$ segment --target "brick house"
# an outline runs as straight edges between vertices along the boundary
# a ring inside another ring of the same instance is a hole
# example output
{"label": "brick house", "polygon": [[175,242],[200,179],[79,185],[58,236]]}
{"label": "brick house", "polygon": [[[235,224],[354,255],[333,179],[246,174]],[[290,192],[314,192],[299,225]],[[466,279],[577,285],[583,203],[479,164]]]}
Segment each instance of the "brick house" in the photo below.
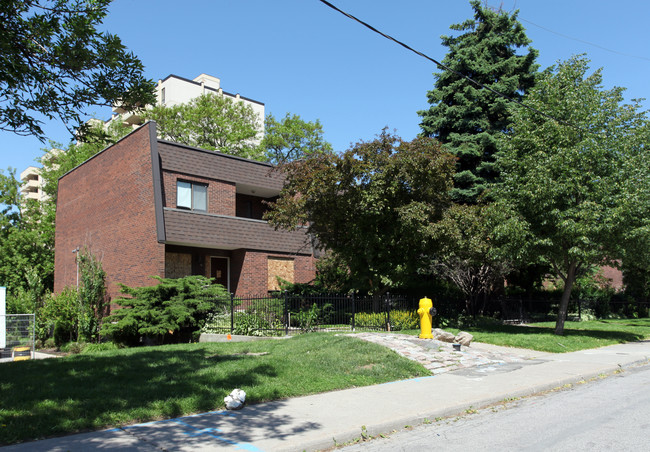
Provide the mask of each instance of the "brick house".
{"label": "brick house", "polygon": [[54,291],[59,294],[65,286],[75,286],[77,278],[76,255],[73,250],[86,247],[101,260],[106,273],[109,297],[114,298],[120,293],[117,281],[133,287],[155,284],[150,275],[175,278],[193,274],[209,275],[236,295],[259,294],[278,289],[276,275],[292,282],[310,282],[315,276],[313,248],[305,231],[276,231],[263,220],[264,200],[273,200],[283,187],[283,176],[268,164],[186,146],[157,139],[155,122],[148,122],[112,146],[104,150],[60,178],[57,196]]}

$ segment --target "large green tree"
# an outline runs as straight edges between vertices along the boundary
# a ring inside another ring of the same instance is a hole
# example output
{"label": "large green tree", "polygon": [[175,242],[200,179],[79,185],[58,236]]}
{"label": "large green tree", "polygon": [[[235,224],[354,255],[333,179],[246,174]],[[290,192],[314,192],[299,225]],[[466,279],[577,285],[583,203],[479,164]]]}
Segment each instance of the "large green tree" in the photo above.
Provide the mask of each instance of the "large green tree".
{"label": "large green tree", "polygon": [[33,313],[39,306],[44,296],[52,286],[54,263],[53,255],[54,237],[54,223],[47,221],[47,215],[36,200],[23,200],[20,195],[20,182],[15,176],[15,170],[10,169],[7,174],[0,171],[0,284],[8,288],[8,313]]}
{"label": "large green tree", "polygon": [[441,221],[430,223],[423,229],[429,235],[436,245],[430,261],[429,271],[451,282],[461,291],[465,298],[465,311],[471,315],[482,314],[487,298],[502,289],[505,276],[512,270],[512,262],[502,251],[494,236],[494,232],[497,227],[507,227],[511,220],[505,212],[494,205],[467,205],[455,204],[446,210]]}
{"label": "large green tree", "polygon": [[266,152],[257,144],[262,135],[261,120],[250,105],[223,95],[210,93],[202,95],[191,100],[187,103],[168,106],[158,105],[144,111],[145,117],[156,121],[159,135],[165,139],[188,145],[210,150],[215,150],[228,154],[262,161],[266,161]]}
{"label": "large green tree", "polygon": [[421,263],[421,257],[429,245],[427,236],[421,231],[429,222],[438,220],[448,205],[447,193],[450,188],[454,162],[452,156],[442,151],[438,142],[422,136],[408,143],[384,131],[375,140],[356,144],[343,154],[319,154],[284,165],[287,180],[279,198],[265,217],[276,227],[291,229],[305,225],[319,244],[332,252],[348,266],[351,279],[356,282],[356,289],[367,291],[376,295],[398,285],[413,275]]}
{"label": "large green tree", "polygon": [[266,151],[269,162],[279,165],[295,160],[307,158],[317,154],[332,153],[332,145],[324,139],[324,132],[321,124],[317,119],[315,122],[305,121],[298,115],[288,113],[279,121],[271,114],[267,115],[265,122],[265,135],[262,141],[261,145]]}
{"label": "large green tree", "polygon": [[[495,11],[481,5],[479,0],[470,2],[474,12],[474,18],[449,28],[462,33],[457,36],[442,36],[442,42],[449,50],[442,62],[450,69],[434,74],[436,79],[434,89],[428,92],[429,110],[420,111],[422,135],[430,137],[435,137],[445,145],[445,149],[458,157],[451,197],[456,203],[475,203],[490,182],[494,180],[498,173],[494,165],[494,155],[497,151],[499,135],[508,131],[510,122],[509,99],[520,100],[534,84],[538,65],[534,63],[538,52],[530,47],[524,28],[517,20],[517,12],[510,14],[501,10]],[[494,92],[495,91],[508,97],[502,97]]]}
{"label": "large green tree", "polygon": [[81,116],[90,106],[110,106],[118,102],[128,109],[153,103],[154,82],[143,77],[143,65],[135,55],[127,51],[119,37],[97,30],[106,15],[111,0],[3,0],[0,4],[0,101],[0,129],[24,135],[32,135],[44,140],[44,133],[41,127],[43,120],[58,118],[72,131],[81,126]]}
{"label": "large green tree", "polygon": [[501,172],[501,183],[493,190],[497,202],[513,211],[522,224],[514,239],[523,246],[531,258],[539,258],[550,264],[556,276],[565,282],[555,332],[562,335],[572,288],[580,271],[589,265],[601,265],[622,255],[621,245],[640,222],[638,203],[644,203],[646,210],[650,199],[646,183],[640,184],[633,181],[650,177],[648,166],[639,169],[636,162],[648,161],[647,136],[648,121],[638,104],[623,105],[622,88],[603,89],[600,69],[589,75],[588,59],[578,55],[545,71],[527,98],[527,103],[557,119],[553,120],[522,107],[512,107],[512,133],[503,139],[503,150],[499,155],[498,161]]}

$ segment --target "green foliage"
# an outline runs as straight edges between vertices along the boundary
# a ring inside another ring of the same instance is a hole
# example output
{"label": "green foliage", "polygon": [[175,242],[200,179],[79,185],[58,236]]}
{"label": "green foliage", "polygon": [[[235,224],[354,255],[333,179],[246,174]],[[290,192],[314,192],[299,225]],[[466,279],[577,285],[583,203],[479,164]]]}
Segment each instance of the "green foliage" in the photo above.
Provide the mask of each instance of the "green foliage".
{"label": "green foliage", "polygon": [[78,337],[82,340],[90,342],[95,342],[99,341],[99,333],[102,320],[109,306],[106,297],[106,288],[105,284],[106,274],[103,269],[101,262],[86,248],[78,252],[80,284],[78,296],[79,297],[78,332]]}
{"label": "green foliage", "polygon": [[[419,316],[415,311],[397,310],[390,310],[390,319],[391,331],[395,331],[410,330],[419,328]],[[381,312],[377,313],[355,313],[355,324],[359,327],[374,329],[385,329],[387,318],[385,313]]]}
{"label": "green foliage", "polygon": [[272,313],[265,311],[260,311],[250,308],[245,311],[235,313],[233,334],[251,336],[277,336],[283,334],[283,325],[280,318]]}
{"label": "green foliage", "polygon": [[170,106],[158,105],[143,112],[146,118],[156,121],[159,135],[163,138],[183,144],[221,152],[232,155],[262,161],[266,160],[265,151],[256,144],[256,140],[261,133],[260,119],[250,105],[220,94],[204,94],[185,103]]}
{"label": "green foliage", "polygon": [[526,256],[529,262],[541,260],[549,264],[555,274],[565,282],[558,318],[557,334],[562,334],[571,289],[582,268],[588,264],[599,265],[621,256],[625,238],[642,220],[638,203],[647,209],[650,198],[649,184],[639,179],[650,177],[648,166],[637,168],[639,161],[648,161],[647,137],[648,122],[638,103],[623,105],[622,88],[603,89],[600,69],[588,76],[588,60],[582,55],[545,70],[537,84],[529,93],[526,103],[564,122],[558,122],[521,107],[512,107],[512,134],[503,140],[503,150],[498,159],[502,180],[494,189],[494,195],[501,208],[512,213],[514,226],[500,233],[518,245],[516,253]]}
{"label": "green foliage", "polygon": [[78,294],[75,288],[67,287],[60,294],[48,296],[45,300],[45,304],[38,313],[37,318],[38,331],[37,332],[39,339],[43,340],[53,334],[57,347],[76,338],[79,309],[79,303]]}
{"label": "green foliage", "polygon": [[446,194],[451,185],[451,175],[453,171],[453,157],[441,151],[440,146],[433,139],[419,138],[407,143],[384,131],[374,141],[358,143],[342,155],[322,154],[286,164],[284,168],[287,180],[279,198],[271,207],[265,218],[277,228],[292,229],[308,225],[307,229],[325,249],[330,250],[345,265],[356,288],[373,293],[380,293],[399,284],[413,274],[427,242],[422,232],[422,226],[440,218],[448,204]]}
{"label": "green foliage", "polygon": [[121,284],[121,290],[125,297],[113,301],[121,307],[107,317],[102,326],[101,333],[112,337],[115,342],[135,343],[142,337],[147,337],[160,343],[185,341],[193,338],[194,334],[198,332],[206,321],[207,315],[215,309],[220,300],[230,300],[226,289],[216,284],[211,284],[210,279],[203,276],[190,276],[176,279],[152,277],[158,281],[157,285],[141,287],[131,287]]}
{"label": "green foliage", "polygon": [[86,344],[81,351],[82,354],[94,354],[103,352],[108,351],[118,350],[123,347],[113,342],[104,342],[102,343],[92,343]]}
{"label": "green foliage", "polygon": [[69,127],[75,128],[80,122],[80,117],[89,106],[109,106],[118,102],[127,109],[153,102],[154,82],[143,77],[143,65],[136,56],[126,50],[119,37],[99,30],[111,0],[61,0],[57,1],[35,0],[4,0],[0,5],[2,28],[0,43],[3,57],[0,61],[0,129],[24,135],[32,135],[44,139],[40,117],[51,119],[58,117]]}
{"label": "green foliage", "polygon": [[265,120],[265,135],[260,146],[266,150],[269,162],[278,165],[320,154],[332,153],[332,145],[324,140],[322,126],[319,121],[313,122],[306,122],[297,115],[292,115],[288,113],[279,121],[270,113]]}
{"label": "green foliage", "polygon": [[48,292],[52,288],[54,261],[53,256],[54,234],[53,211],[40,206],[35,200],[28,200],[23,203],[20,196],[20,182],[16,179],[15,170],[9,169],[8,175],[0,170],[0,284],[7,287],[8,313],[34,313],[42,304]]}
{"label": "green foliage", "polygon": [[318,324],[319,316],[319,307],[315,302],[310,308],[306,310],[302,310],[298,312],[294,315],[294,319],[296,319],[301,332],[305,333],[315,331]]}
{"label": "green foliage", "polygon": [[490,205],[454,205],[446,211],[440,221],[428,225],[426,229],[437,244],[436,252],[431,256],[430,272],[446,279],[454,284],[465,296],[465,309],[467,314],[472,315],[481,314],[483,309],[478,303],[481,298],[485,302],[486,298],[503,288],[503,279],[511,268],[509,261],[500,253],[493,235],[496,225],[505,225],[509,220],[503,211]]}
{"label": "green foliage", "polygon": [[[538,52],[529,47],[530,42],[523,27],[517,20],[518,11],[510,14],[501,10],[494,11],[474,0],[470,2],[474,12],[474,18],[449,28],[463,33],[455,37],[443,36],[442,42],[449,50],[442,62],[451,69],[435,74],[435,88],[427,93],[430,109],[418,112],[422,119],[421,127],[423,135],[437,138],[445,145],[445,149],[457,156],[455,185],[450,195],[455,202],[474,203],[498,174],[494,164],[494,156],[498,149],[498,136],[509,130],[510,114],[507,100],[492,91],[500,93],[511,99],[521,100],[534,84],[537,68],[535,62]],[[463,77],[468,77],[484,85],[489,89],[482,88]]]}
{"label": "green foliage", "polygon": [[86,343],[82,342],[69,342],[60,346],[61,351],[65,353],[75,354],[79,354],[83,353],[87,345]]}

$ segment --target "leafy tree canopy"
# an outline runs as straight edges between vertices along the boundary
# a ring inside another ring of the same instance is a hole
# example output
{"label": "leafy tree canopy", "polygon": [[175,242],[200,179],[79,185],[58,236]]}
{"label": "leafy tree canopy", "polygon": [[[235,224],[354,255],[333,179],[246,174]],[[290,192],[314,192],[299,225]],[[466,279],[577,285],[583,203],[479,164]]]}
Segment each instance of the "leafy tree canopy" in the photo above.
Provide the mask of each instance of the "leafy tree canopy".
{"label": "leafy tree canopy", "polygon": [[277,202],[272,205],[266,217],[274,226],[289,229],[307,225],[309,231],[322,246],[336,254],[349,268],[351,279],[357,282],[356,288],[378,294],[398,285],[415,272],[428,239],[421,231],[423,224],[439,219],[448,205],[447,192],[450,188],[454,162],[452,156],[443,152],[435,140],[421,137],[407,143],[384,130],[374,141],[360,142],[341,155],[320,154],[286,164],[284,168],[287,178],[285,186]]}
{"label": "leafy tree canopy", "polygon": [[228,154],[261,161],[266,161],[265,151],[258,146],[258,140],[261,136],[261,128],[260,119],[251,106],[223,95],[209,93],[199,96],[184,104],[179,104],[170,106],[158,105],[144,111],[144,117],[157,121],[159,137],[176,142],[209,150],[215,150]]}
{"label": "leafy tree canopy", "polygon": [[287,113],[279,122],[272,114],[267,115],[265,122],[265,135],[260,145],[266,150],[269,162],[278,165],[291,161],[307,158],[317,154],[324,154],[333,152],[331,144],[324,140],[322,126],[319,121],[309,122],[302,120],[300,116]]}
{"label": "leafy tree canopy", "polygon": [[[536,87],[531,90],[527,99],[528,104],[557,118],[561,123],[520,107],[512,107],[512,133],[503,139],[503,150],[498,159],[502,181],[493,191],[497,202],[513,211],[521,221],[521,228],[508,231],[531,259],[537,257],[549,263],[565,284],[556,329],[556,334],[562,334],[572,287],[579,271],[589,264],[600,265],[622,255],[621,245],[641,221],[639,213],[647,210],[650,199],[647,182],[649,175],[647,139],[648,121],[638,103],[623,105],[622,88],[603,89],[600,69],[588,76],[588,60],[583,56],[577,56],[544,71]],[[646,166],[637,167],[642,160]]]}
{"label": "leafy tree canopy", "polygon": [[451,193],[453,201],[463,203],[475,203],[489,182],[493,181],[498,173],[494,165],[494,155],[497,151],[499,135],[507,131],[510,123],[509,101],[502,97],[469,81],[466,76],[487,87],[512,99],[520,100],[534,84],[538,65],[534,63],[538,52],[531,48],[523,27],[517,20],[517,12],[511,14],[482,7],[479,0],[470,2],[474,12],[474,18],[449,28],[463,33],[457,36],[442,36],[442,42],[449,50],[442,62],[453,71],[444,71],[435,75],[435,87],[427,95],[431,108],[418,112],[422,119],[420,126],[424,136],[435,137],[445,145],[445,149],[458,157],[454,188]]}
{"label": "leafy tree canopy", "polygon": [[44,140],[44,133],[41,127],[44,118],[50,119],[59,118],[72,130],[82,127],[80,117],[89,106],[110,106],[118,102],[128,109],[153,103],[154,82],[143,77],[143,65],[137,57],[126,50],[119,37],[96,30],[106,15],[111,0],[3,0],[0,6],[0,129],[24,135],[34,135]]}
{"label": "leafy tree canopy", "polygon": [[42,209],[35,200],[22,200],[20,196],[20,181],[15,178],[15,170],[10,169],[7,175],[0,170],[0,242],[0,285],[7,286],[9,302],[8,312],[21,313],[34,312],[48,289],[52,287],[54,263],[53,255],[54,237],[54,223],[47,221],[48,212]]}
{"label": "leafy tree canopy", "polygon": [[429,271],[453,283],[465,295],[465,308],[467,313],[474,315],[481,313],[483,308],[478,302],[482,299],[485,303],[486,297],[503,288],[504,277],[511,269],[511,262],[502,252],[493,234],[497,227],[506,227],[511,220],[504,210],[497,208],[493,205],[463,205],[455,204],[446,210],[441,220],[428,225],[425,230],[437,244],[435,252],[431,257]]}

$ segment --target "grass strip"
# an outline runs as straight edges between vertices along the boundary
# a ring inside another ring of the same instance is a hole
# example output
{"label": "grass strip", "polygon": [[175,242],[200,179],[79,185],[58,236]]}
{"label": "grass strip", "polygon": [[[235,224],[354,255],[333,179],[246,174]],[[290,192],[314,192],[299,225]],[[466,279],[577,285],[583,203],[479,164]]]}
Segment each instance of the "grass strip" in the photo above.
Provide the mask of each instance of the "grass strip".
{"label": "grass strip", "polygon": [[235,388],[240,388],[247,392],[247,403],[255,403],[429,375],[428,371],[419,364],[399,356],[391,350],[359,339],[331,334],[312,333],[288,339],[251,342],[184,344],[116,350],[51,359],[0,364],[0,445],[72,433],[175,417],[224,408],[223,398]]}
{"label": "grass strip", "polygon": [[[555,322],[546,322],[527,325],[505,325],[489,319],[479,319],[476,326],[463,327],[463,330],[472,334],[475,341],[496,345],[529,349],[548,352],[559,353],[570,352],[601,347],[621,343],[631,342],[650,338],[650,319],[624,319],[575,322],[566,322],[563,336],[554,335]],[[407,334],[419,334],[419,330],[408,330]],[[458,333],[459,329],[444,329],[454,334]]]}

